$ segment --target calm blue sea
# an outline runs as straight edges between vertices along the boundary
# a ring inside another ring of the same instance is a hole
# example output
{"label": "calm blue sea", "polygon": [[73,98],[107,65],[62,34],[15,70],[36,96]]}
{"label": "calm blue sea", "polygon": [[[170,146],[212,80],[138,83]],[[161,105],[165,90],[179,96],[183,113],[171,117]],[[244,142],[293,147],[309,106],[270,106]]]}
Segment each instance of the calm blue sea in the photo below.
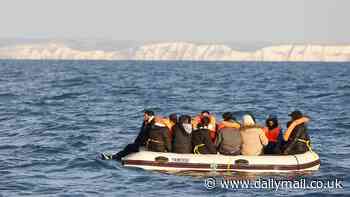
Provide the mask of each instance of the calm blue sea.
{"label": "calm blue sea", "polygon": [[[209,195],[228,196],[286,195],[307,196],[317,196],[333,194],[350,195],[350,144],[349,140],[350,120],[350,63],[265,63],[243,62],[183,62],[102,61],[38,61],[0,60],[0,196],[174,196],[205,196]],[[276,191],[249,189],[236,191],[221,189],[207,190],[204,186],[204,177],[178,176],[125,168],[115,161],[98,161],[95,156],[100,152],[116,152],[132,140],[138,132],[142,119],[142,111],[146,108],[154,109],[157,114],[164,115],[175,112],[193,115],[202,110],[210,110],[220,119],[222,112],[233,111],[239,120],[245,111],[249,111],[256,115],[258,122],[262,123],[270,113],[277,114],[284,129],[288,118],[287,113],[298,108],[312,118],[309,128],[315,151],[319,153],[321,160],[321,169],[307,178],[314,179],[340,179],[345,189],[323,190],[282,190]]]}

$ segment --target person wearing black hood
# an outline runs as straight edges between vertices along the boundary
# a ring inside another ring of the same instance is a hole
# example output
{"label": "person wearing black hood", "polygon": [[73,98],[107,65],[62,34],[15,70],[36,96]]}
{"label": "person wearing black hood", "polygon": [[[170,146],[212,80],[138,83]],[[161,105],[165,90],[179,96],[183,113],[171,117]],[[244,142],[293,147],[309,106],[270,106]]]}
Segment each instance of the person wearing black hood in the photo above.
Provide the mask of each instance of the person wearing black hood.
{"label": "person wearing black hood", "polygon": [[281,151],[280,150],[281,144],[283,140],[283,137],[281,128],[279,126],[277,116],[273,115],[269,115],[269,116],[266,120],[266,127],[263,128],[264,131],[266,136],[268,139],[268,144],[264,149],[264,153],[267,154],[280,154]]}
{"label": "person wearing black hood", "polygon": [[197,129],[193,131],[192,135],[193,153],[196,154],[216,154],[217,152],[216,147],[212,141],[210,135],[210,131],[208,126],[210,122],[210,121],[209,117],[203,117],[202,120],[202,122],[197,125]]}
{"label": "person wearing black hood", "polygon": [[129,144],[122,150],[116,154],[112,155],[111,155],[104,153],[101,154],[101,159],[103,160],[107,160],[114,159],[120,161],[122,157],[124,157],[132,153],[138,152],[140,147],[142,146],[146,146],[149,138],[149,133],[155,123],[155,119],[154,112],[150,110],[145,110],[144,113],[144,119],[139,133],[133,143]]}
{"label": "person wearing black hood", "polygon": [[192,130],[191,117],[187,115],[182,115],[181,117],[180,115],[178,122],[173,128],[173,130],[172,151],[175,153],[192,153],[192,143],[191,139],[192,135]]}
{"label": "person wearing black hood", "polygon": [[282,154],[286,155],[293,154],[301,154],[311,150],[310,138],[308,134],[306,125],[310,120],[309,118],[305,116],[299,111],[294,111],[288,115],[291,116],[291,120],[287,123],[287,131],[284,133],[283,138],[285,142],[285,144],[283,148]]}

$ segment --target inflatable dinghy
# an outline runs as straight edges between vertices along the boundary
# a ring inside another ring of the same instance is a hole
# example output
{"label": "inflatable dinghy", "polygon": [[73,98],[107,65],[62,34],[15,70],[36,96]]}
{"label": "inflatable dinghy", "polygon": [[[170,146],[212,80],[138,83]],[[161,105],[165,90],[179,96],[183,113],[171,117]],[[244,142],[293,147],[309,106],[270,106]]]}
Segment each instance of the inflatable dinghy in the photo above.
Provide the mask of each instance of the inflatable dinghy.
{"label": "inflatable dinghy", "polygon": [[310,151],[302,154],[292,155],[274,155],[252,156],[246,156],[242,155],[234,156],[227,156],[219,154],[188,154],[166,153],[143,151],[134,153],[127,156],[122,159],[122,164],[127,167],[134,167],[149,170],[166,172],[170,173],[193,172],[265,172],[269,173],[280,172],[300,172],[315,171],[319,169],[320,165],[319,156],[314,152]]}

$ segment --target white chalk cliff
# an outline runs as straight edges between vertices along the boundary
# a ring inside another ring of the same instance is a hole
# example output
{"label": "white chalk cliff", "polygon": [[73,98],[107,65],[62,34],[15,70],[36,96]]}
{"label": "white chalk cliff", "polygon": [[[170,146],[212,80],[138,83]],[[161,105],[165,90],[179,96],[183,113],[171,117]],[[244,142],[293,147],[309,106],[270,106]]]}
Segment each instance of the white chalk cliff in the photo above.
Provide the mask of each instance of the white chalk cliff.
{"label": "white chalk cliff", "polygon": [[149,44],[124,50],[107,51],[103,50],[84,50],[74,49],[64,44],[59,43],[32,44],[4,46],[0,47],[0,59],[65,59],[82,60],[86,59],[97,60],[200,60],[241,61],[350,61],[350,45],[336,45],[332,46],[324,45],[283,45],[267,47],[253,51],[237,51],[226,45],[208,44],[197,44],[186,42],[170,42],[168,43],[163,43]]}

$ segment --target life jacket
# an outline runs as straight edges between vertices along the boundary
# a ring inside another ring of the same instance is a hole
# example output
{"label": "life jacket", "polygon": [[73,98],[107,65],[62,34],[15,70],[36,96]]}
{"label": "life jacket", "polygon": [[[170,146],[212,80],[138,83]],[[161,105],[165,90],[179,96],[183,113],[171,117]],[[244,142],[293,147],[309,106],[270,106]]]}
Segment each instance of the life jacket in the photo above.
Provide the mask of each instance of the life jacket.
{"label": "life jacket", "polygon": [[201,116],[197,115],[199,116],[194,117],[191,121],[191,122],[193,129],[197,129],[198,124],[201,122]]}
{"label": "life jacket", "polygon": [[168,118],[164,118],[163,120],[162,118],[162,122],[165,124],[169,131],[169,136],[171,140],[173,136],[173,126],[176,124]]}
{"label": "life jacket", "polygon": [[[216,120],[214,116],[212,115],[210,115],[209,118],[208,130],[210,130],[210,137],[213,142],[215,141],[216,137]],[[202,116],[200,115],[196,116],[192,121],[192,127],[195,129],[197,129],[198,124],[202,122]]]}
{"label": "life jacket", "polygon": [[154,117],[155,123],[155,125],[161,127],[166,127],[166,125],[164,121],[164,118],[160,116],[156,116]]}
{"label": "life jacket", "polygon": [[[208,128],[209,130],[214,131],[216,130],[216,120],[214,116],[212,115],[209,116],[209,121]],[[192,126],[195,130],[197,128],[198,124],[202,122],[202,116],[200,115],[196,116],[192,121]]]}
{"label": "life jacket", "polygon": [[285,141],[289,141],[288,140],[290,136],[290,135],[295,128],[296,127],[301,124],[306,123],[310,121],[310,119],[306,117],[301,117],[303,118],[300,118],[292,122],[284,134],[283,138]]}
{"label": "life jacket", "polygon": [[281,131],[281,128],[277,127],[271,130],[270,130],[266,127],[264,128],[263,129],[263,130],[265,134],[268,139],[269,142],[277,142],[279,135]]}
{"label": "life jacket", "polygon": [[240,128],[240,124],[236,122],[224,121],[223,121],[218,125],[217,129],[218,127],[218,131],[219,130],[223,128],[235,128],[239,129]]}
{"label": "life jacket", "polygon": [[163,127],[167,127],[169,132],[169,136],[171,140],[172,139],[173,133],[172,129],[175,124],[176,123],[173,123],[170,119],[158,116],[156,116],[155,119],[155,125]]}

